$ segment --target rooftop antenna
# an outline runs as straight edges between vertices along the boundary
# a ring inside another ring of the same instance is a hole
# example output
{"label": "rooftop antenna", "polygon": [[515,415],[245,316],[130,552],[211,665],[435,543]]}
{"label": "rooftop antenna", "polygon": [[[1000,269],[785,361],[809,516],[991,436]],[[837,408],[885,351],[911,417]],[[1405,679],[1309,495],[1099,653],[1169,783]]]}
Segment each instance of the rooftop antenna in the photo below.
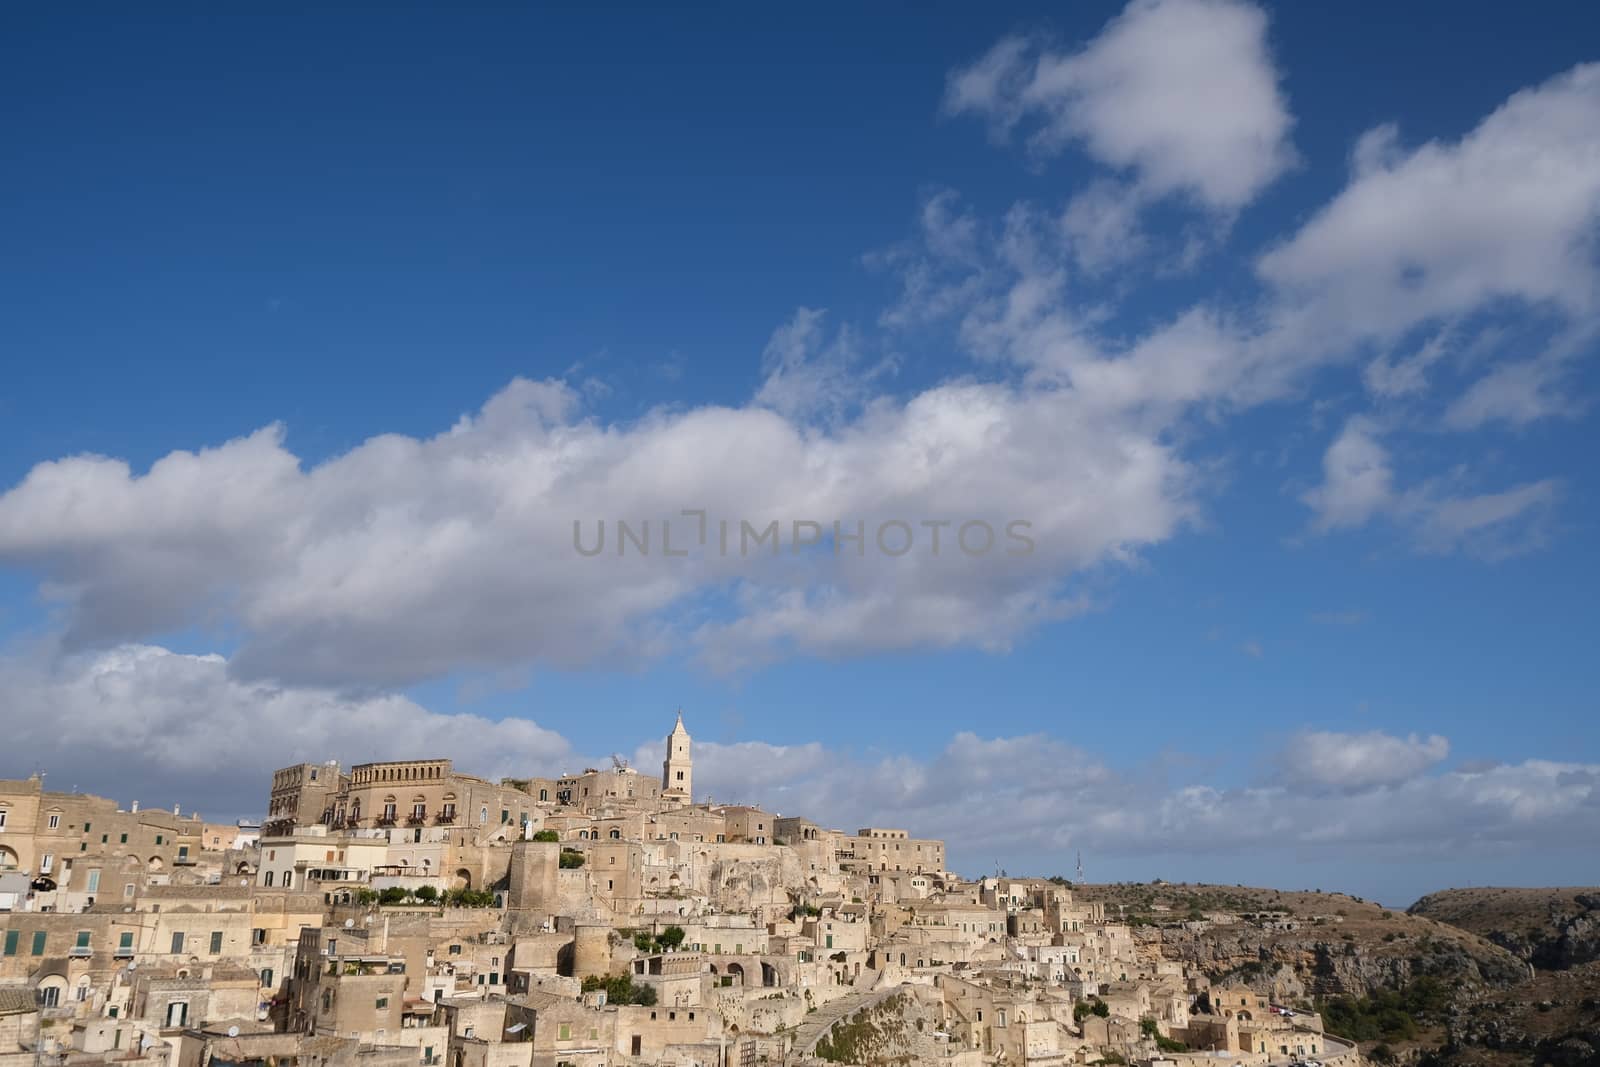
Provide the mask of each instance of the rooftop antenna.
{"label": "rooftop antenna", "polygon": [[1076,875],[1076,879],[1079,884],[1084,884],[1085,880],[1081,849],[1077,852]]}
{"label": "rooftop antenna", "polygon": [[616,771],[625,771],[629,769],[629,764],[627,760],[618,753],[613,753],[610,758]]}

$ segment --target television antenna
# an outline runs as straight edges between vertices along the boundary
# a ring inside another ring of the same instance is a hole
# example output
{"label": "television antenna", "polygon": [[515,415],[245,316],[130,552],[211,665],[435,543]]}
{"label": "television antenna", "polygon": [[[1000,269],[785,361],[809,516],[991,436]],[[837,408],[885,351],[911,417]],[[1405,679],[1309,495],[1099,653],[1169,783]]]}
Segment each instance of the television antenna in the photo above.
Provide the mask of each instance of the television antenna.
{"label": "television antenna", "polygon": [[614,770],[621,771],[625,771],[629,769],[629,763],[623,756],[618,753],[614,753],[610,756]]}

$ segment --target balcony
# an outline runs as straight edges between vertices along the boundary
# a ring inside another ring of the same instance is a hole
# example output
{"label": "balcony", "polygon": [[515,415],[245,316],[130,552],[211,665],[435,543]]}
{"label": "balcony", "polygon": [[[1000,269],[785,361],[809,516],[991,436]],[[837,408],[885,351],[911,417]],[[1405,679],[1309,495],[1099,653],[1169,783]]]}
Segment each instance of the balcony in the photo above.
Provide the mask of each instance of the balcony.
{"label": "balcony", "polygon": [[132,959],[135,955],[135,949],[131,946],[123,946],[116,949],[113,954],[113,959]]}
{"label": "balcony", "polygon": [[406,825],[414,827],[426,825],[427,817],[425,812],[412,812],[406,818]]}
{"label": "balcony", "polygon": [[438,825],[452,825],[456,820],[456,814],[452,811],[440,811],[436,817],[436,821]]}
{"label": "balcony", "polygon": [[392,827],[397,824],[397,819],[395,815],[391,814],[385,814],[376,818],[374,822],[377,827],[383,828]]}
{"label": "balcony", "polygon": [[88,946],[72,946],[68,952],[68,956],[74,958],[89,958],[93,956],[93,949]]}

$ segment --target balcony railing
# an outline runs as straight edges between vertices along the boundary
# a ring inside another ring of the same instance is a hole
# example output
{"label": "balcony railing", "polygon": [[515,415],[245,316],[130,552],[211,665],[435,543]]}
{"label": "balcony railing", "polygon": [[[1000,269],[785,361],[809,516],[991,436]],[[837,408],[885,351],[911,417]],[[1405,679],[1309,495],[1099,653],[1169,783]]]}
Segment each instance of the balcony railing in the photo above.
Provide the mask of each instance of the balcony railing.
{"label": "balcony railing", "polygon": [[388,814],[378,816],[374,821],[376,826],[381,827],[393,827],[397,822],[396,815]]}
{"label": "balcony railing", "polygon": [[413,812],[407,815],[406,820],[407,825],[412,826],[421,826],[425,824],[427,818],[425,813]]}
{"label": "balcony railing", "polygon": [[442,811],[436,816],[436,820],[439,825],[450,825],[454,823],[456,819],[456,815],[454,812]]}
{"label": "balcony railing", "polygon": [[92,957],[93,953],[93,949],[88,946],[74,946],[69,949],[68,953],[69,957],[80,958],[85,958]]}

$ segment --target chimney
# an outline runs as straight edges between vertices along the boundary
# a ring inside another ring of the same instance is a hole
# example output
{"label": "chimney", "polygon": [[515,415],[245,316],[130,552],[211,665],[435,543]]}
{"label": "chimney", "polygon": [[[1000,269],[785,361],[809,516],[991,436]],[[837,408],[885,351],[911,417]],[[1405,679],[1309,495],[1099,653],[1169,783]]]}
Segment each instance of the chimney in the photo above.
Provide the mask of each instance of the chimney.
{"label": "chimney", "polygon": [[137,813],[139,810],[139,802],[135,800],[131,805],[131,813]]}

